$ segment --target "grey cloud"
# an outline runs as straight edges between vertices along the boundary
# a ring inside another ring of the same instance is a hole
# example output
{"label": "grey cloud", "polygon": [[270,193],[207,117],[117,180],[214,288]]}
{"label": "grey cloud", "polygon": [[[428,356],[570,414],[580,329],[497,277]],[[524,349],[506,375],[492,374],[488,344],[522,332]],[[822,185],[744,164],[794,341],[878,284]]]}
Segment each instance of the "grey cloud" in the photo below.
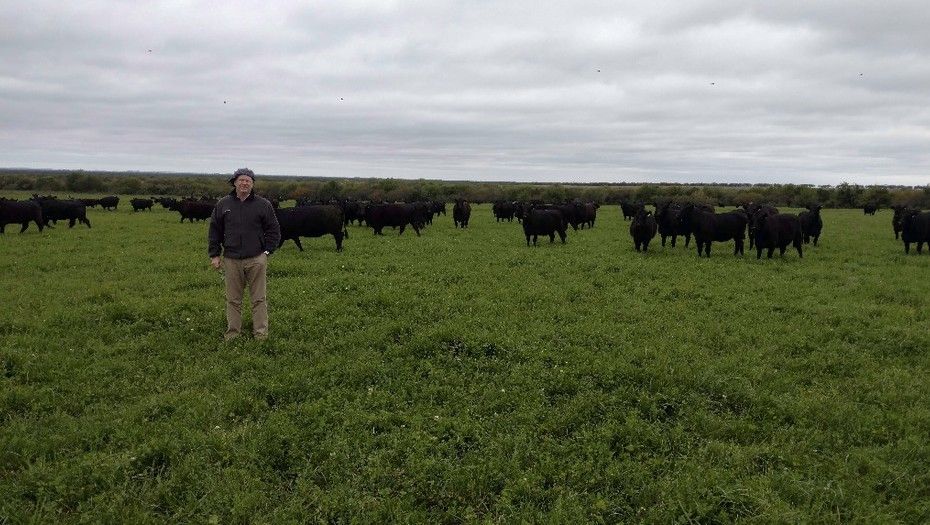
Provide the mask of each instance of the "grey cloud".
{"label": "grey cloud", "polygon": [[755,2],[740,5],[707,1],[642,3],[590,2],[563,4],[479,2],[363,2],[274,3],[270,9],[252,1],[194,5],[182,10],[169,3],[21,3],[0,5],[0,24],[15,29],[0,36],[0,165],[225,172],[230,164],[246,162],[266,173],[502,180],[836,182],[929,183],[930,116],[925,108],[930,82],[922,4],[897,2],[881,13],[866,3],[803,4]]}

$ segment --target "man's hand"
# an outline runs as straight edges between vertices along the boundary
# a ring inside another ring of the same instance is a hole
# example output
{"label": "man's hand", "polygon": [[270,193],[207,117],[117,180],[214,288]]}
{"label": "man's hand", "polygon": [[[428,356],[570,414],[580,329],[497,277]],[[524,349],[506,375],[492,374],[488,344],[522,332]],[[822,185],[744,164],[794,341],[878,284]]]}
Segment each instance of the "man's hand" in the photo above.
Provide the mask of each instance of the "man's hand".
{"label": "man's hand", "polygon": [[221,257],[219,256],[215,256],[217,257],[212,257],[210,260],[211,265],[214,269],[219,270],[221,266]]}

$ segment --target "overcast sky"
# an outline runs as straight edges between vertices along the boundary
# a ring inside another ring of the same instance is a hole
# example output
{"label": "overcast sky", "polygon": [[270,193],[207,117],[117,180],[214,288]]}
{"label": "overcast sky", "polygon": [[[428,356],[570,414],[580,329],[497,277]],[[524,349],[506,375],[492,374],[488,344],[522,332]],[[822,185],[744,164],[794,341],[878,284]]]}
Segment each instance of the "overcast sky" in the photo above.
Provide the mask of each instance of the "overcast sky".
{"label": "overcast sky", "polygon": [[761,182],[895,184],[930,184],[930,8],[925,1],[573,1],[569,2],[439,1],[115,1],[7,0],[0,2],[0,167],[225,172],[247,165],[258,173],[287,175],[574,182]]}

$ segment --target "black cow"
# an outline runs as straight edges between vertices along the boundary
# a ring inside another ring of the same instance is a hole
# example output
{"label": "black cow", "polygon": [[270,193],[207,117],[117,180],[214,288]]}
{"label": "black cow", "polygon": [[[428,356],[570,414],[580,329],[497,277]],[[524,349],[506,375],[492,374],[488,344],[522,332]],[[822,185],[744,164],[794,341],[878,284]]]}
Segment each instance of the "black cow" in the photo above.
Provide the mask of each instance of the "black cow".
{"label": "black cow", "polygon": [[171,210],[175,210],[179,201],[177,199],[168,197],[161,197],[157,198],[153,198],[153,201],[159,203],[163,208]]}
{"label": "black cow", "polygon": [[344,214],[344,225],[350,225],[357,221],[359,226],[363,225],[365,209],[365,203],[353,200],[345,200],[340,203]]}
{"label": "black cow", "polygon": [[548,235],[550,239],[550,243],[554,243],[554,237],[557,232],[563,244],[566,242],[567,223],[561,211],[557,209],[552,209],[530,208],[523,217],[522,224],[528,247],[532,236],[533,246],[538,246],[538,235]]}
{"label": "black cow", "polygon": [[107,196],[102,198],[98,199],[98,203],[100,204],[103,209],[110,210],[116,210],[120,199],[116,196]]}
{"label": "black cow", "polygon": [[79,199],[76,199],[85,205],[85,207],[95,208],[99,203],[99,199],[89,198],[83,198]]}
{"label": "black cow", "polygon": [[434,214],[432,205],[430,202],[422,201],[416,201],[410,205],[412,205],[414,212],[414,221],[421,225],[421,229],[425,227],[425,225],[431,225]]}
{"label": "black cow", "polygon": [[873,217],[879,208],[878,205],[877,205],[873,203],[868,203],[863,206],[863,211],[865,215],[873,215]]}
{"label": "black cow", "polygon": [[435,201],[431,204],[433,205],[433,212],[435,215],[442,214],[443,216],[447,216],[446,203],[442,201]]}
{"label": "black cow", "polygon": [[802,229],[801,222],[798,216],[791,214],[772,214],[765,212],[760,212],[754,217],[755,225],[754,232],[756,237],[755,242],[757,253],[757,259],[760,259],[763,249],[768,249],[767,257],[772,259],[774,248],[778,248],[781,256],[783,256],[789,244],[793,245],[798,252],[799,257],[803,257],[802,246]]}
{"label": "black cow", "polygon": [[639,210],[631,222],[629,230],[634,242],[634,245],[637,252],[641,251],[646,252],[650,241],[655,237],[657,230],[657,223],[651,212],[644,209]]}
{"label": "black cow", "polygon": [[892,206],[894,212],[892,220],[892,225],[896,240],[898,239],[903,226],[902,224],[904,215],[908,210],[907,206],[901,205]]}
{"label": "black cow", "polygon": [[4,199],[0,198],[0,233],[5,233],[5,226],[8,224],[20,224],[21,228],[20,233],[23,233],[28,227],[29,222],[34,222],[41,233],[45,225],[41,207],[38,202],[30,201],[22,202]]}
{"label": "black cow", "polygon": [[656,210],[655,219],[657,223],[658,231],[661,238],[661,243],[664,248],[667,238],[671,236],[671,246],[676,247],[677,236],[682,235],[685,237],[685,246],[688,247],[690,242],[691,236],[690,230],[683,228],[679,220],[681,210],[681,206],[675,203],[670,202],[656,203]]}
{"label": "black cow", "polygon": [[766,204],[749,203],[748,205],[743,205],[743,209],[747,215],[748,223],[749,248],[752,249],[754,247],[755,237],[755,233],[756,217],[760,214],[774,215],[780,213],[777,207]]}
{"label": "black cow", "polygon": [[174,210],[178,212],[181,216],[180,220],[181,224],[186,218],[191,223],[195,221],[209,220],[216,205],[216,202],[185,199],[175,204]]}
{"label": "black cow", "polygon": [[801,212],[798,216],[801,224],[803,239],[805,244],[809,244],[812,237],[814,246],[818,245],[819,236],[821,235],[823,224],[820,213],[823,205],[812,205],[808,207],[808,211]]}
{"label": "black cow", "polygon": [[496,201],[491,208],[497,223],[506,220],[512,223],[516,210],[514,202],[501,201]]}
{"label": "black cow", "polygon": [[395,203],[393,204],[369,204],[366,208],[365,220],[368,226],[372,227],[375,235],[383,235],[382,231],[385,226],[392,227],[399,227],[399,235],[403,233],[408,224],[413,228],[417,236],[420,236],[420,230],[425,226],[418,222],[416,216],[416,208],[411,204]]}
{"label": "black cow", "polygon": [[624,220],[632,220],[640,209],[644,208],[644,204],[640,202],[621,201],[620,205]]}
{"label": "black cow", "polygon": [[134,198],[129,200],[134,212],[147,210],[151,211],[153,204],[153,200],[147,199]]}
{"label": "black cow", "polygon": [[457,199],[453,207],[453,218],[455,227],[467,228],[470,219],[471,209],[470,204],[465,199]]}
{"label": "black cow", "polygon": [[44,198],[39,198],[36,202],[41,206],[43,221],[45,226],[49,226],[50,222],[56,224],[58,220],[68,220],[70,229],[78,222],[84,224],[89,228],[92,226],[86,216],[86,207],[81,201],[75,200],[63,200]]}
{"label": "black cow", "polygon": [[523,201],[515,201],[514,204],[514,215],[517,219],[518,223],[522,223],[523,219],[532,207],[531,203]]}
{"label": "black cow", "polygon": [[[678,218],[677,227],[679,234],[685,236],[685,246],[688,247],[690,243],[690,239],[694,233],[690,222],[682,220],[682,216],[681,211],[679,211]],[[709,213],[715,213],[715,208],[709,204],[697,203],[687,203],[681,207],[682,210],[689,205],[693,206],[697,210]]]}
{"label": "black cow", "polygon": [[590,228],[593,228],[595,222],[598,205],[589,201],[588,203],[580,203],[576,204],[577,219],[582,229],[586,226]]}
{"label": "black cow", "polygon": [[557,210],[561,212],[565,226],[570,225],[576,232],[579,228],[579,220],[578,207],[574,204],[563,204],[559,205],[545,204],[534,204],[529,207],[537,209],[542,209]]}
{"label": "black cow", "polygon": [[275,210],[281,231],[281,237],[279,247],[288,239],[293,240],[300,251],[304,251],[299,237],[319,237],[332,234],[335,240],[337,252],[342,250],[343,239],[349,237],[344,220],[344,213],[341,207],[337,205],[313,205],[290,208],[279,208]]}
{"label": "black cow", "polygon": [[917,254],[922,253],[923,245],[926,241],[930,247],[930,212],[924,212],[922,213],[918,210],[908,210],[903,216],[901,237],[904,243],[905,249],[905,253],[909,255],[910,243],[917,243]]}
{"label": "black cow", "polygon": [[748,219],[745,213],[740,211],[719,214],[703,210],[692,204],[684,206],[679,217],[679,223],[694,235],[699,257],[703,253],[710,258],[711,245],[713,241],[721,241],[734,240],[735,244],[734,255],[742,255],[744,251],[745,232]]}

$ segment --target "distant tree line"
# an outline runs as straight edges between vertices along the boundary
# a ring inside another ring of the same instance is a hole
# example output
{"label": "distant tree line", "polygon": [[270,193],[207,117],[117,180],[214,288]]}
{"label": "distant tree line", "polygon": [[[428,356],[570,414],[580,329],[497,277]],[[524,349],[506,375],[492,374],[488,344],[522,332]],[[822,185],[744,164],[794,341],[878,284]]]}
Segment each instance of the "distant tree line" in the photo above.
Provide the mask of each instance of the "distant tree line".
{"label": "distant tree line", "polygon": [[[815,203],[834,208],[856,208],[870,203],[884,208],[897,203],[930,209],[930,185],[921,187],[899,186],[863,186],[845,183],[835,186],[818,186],[799,184],[751,184],[600,183],[580,184],[484,182],[360,178],[351,179],[259,176],[259,191],[283,199],[307,198],[313,200],[349,199],[385,201],[450,200],[461,197],[474,202],[492,202],[498,200],[540,200],[550,202],[560,202],[576,198],[606,204],[615,204],[625,201],[653,202],[665,199],[705,202],[720,206],[733,206],[751,202],[763,202],[786,207],[801,207]],[[0,189],[39,192],[107,193],[127,195],[218,196],[229,192],[228,175],[137,173],[0,169]]]}

